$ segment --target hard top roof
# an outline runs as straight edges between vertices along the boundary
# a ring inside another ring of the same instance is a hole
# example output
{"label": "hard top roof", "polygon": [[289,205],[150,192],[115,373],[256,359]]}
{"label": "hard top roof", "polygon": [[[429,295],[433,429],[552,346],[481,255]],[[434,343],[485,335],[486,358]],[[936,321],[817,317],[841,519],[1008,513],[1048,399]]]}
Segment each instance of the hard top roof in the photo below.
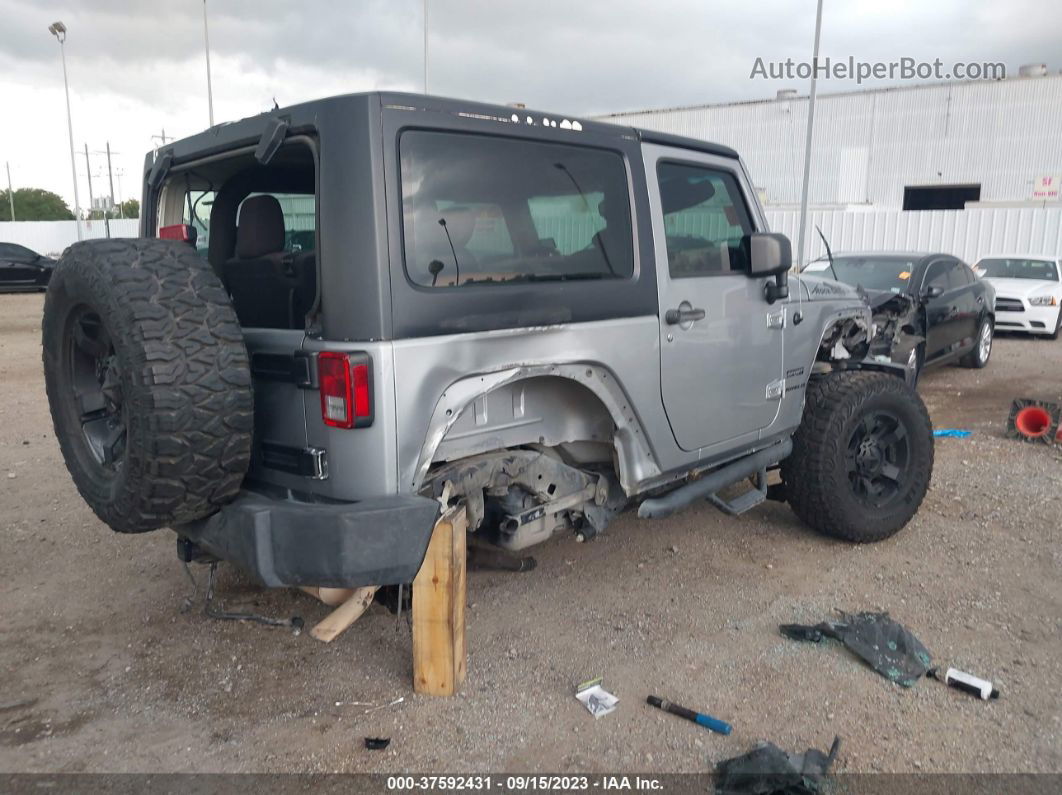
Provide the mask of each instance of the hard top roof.
{"label": "hard top roof", "polygon": [[573,123],[579,124],[573,129],[595,133],[601,136],[631,139],[688,149],[733,158],[738,158],[737,152],[729,147],[691,138],[591,120],[587,118],[517,107],[411,93],[391,92],[363,92],[317,99],[285,107],[278,107],[250,117],[218,124],[199,133],[178,140],[159,148],[172,151],[177,162],[238,144],[256,141],[269,121],[275,118],[286,118],[294,129],[313,125],[321,115],[349,109],[365,110],[374,104],[385,111],[411,110],[441,113],[496,124],[498,132],[511,132],[513,126],[527,126],[557,128],[558,135],[570,135]]}

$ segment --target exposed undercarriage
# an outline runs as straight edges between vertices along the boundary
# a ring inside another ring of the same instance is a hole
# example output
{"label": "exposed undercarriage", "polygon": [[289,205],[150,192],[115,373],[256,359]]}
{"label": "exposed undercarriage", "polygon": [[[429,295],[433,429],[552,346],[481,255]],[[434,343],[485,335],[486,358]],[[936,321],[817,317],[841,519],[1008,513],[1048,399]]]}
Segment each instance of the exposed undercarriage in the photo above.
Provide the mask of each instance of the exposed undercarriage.
{"label": "exposed undercarriage", "polygon": [[470,531],[481,533],[487,540],[505,549],[519,550],[546,540],[556,532],[574,531],[582,541],[602,531],[613,517],[626,506],[627,498],[609,467],[578,467],[567,463],[558,449],[547,447],[530,447],[490,452],[441,465],[430,473],[428,483],[432,496],[449,500],[459,496],[465,499]]}

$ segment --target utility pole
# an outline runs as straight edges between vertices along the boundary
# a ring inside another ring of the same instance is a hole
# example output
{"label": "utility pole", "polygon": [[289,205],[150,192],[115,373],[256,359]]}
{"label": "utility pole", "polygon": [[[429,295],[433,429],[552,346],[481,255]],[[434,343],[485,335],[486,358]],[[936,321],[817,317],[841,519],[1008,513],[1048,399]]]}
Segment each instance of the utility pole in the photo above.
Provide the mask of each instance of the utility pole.
{"label": "utility pole", "polygon": [[212,90],[209,37],[207,17],[207,0],[203,0],[203,11],[204,37],[206,61],[206,66],[208,98],[209,126],[214,127],[214,118],[212,98]]}
{"label": "utility pole", "polygon": [[[85,144],[86,170],[90,204],[89,209],[90,219],[94,203],[92,187],[92,179],[90,162],[89,157],[89,152],[87,143]],[[106,220],[106,213],[105,216],[105,223],[108,239],[109,237],[109,221]]]}
{"label": "utility pole", "polygon": [[[113,174],[111,162],[111,153],[109,141],[107,141],[106,146],[108,175],[109,179],[110,205],[113,209],[114,203],[114,189]],[[107,211],[107,236],[110,237],[109,218],[109,214],[110,210]]]}
{"label": "utility pole", "polygon": [[173,138],[166,136],[164,128],[162,128],[161,135],[152,135],[151,137],[153,141],[159,140],[161,142],[157,145],[154,145],[154,152],[156,158],[159,146],[165,146],[168,140],[173,140]]}
{"label": "utility pole", "polygon": [[8,183],[8,188],[10,207],[10,219],[13,223],[15,220],[15,211],[10,166],[9,162],[6,162],[6,167]]}
{"label": "utility pole", "polygon": [[818,0],[817,7],[808,112],[808,116],[803,171],[803,179],[801,197],[800,224],[798,240],[798,267],[803,268],[806,261],[805,245],[808,219],[808,201],[811,157],[814,123],[814,115],[816,96],[816,84],[822,15],[823,0]]}

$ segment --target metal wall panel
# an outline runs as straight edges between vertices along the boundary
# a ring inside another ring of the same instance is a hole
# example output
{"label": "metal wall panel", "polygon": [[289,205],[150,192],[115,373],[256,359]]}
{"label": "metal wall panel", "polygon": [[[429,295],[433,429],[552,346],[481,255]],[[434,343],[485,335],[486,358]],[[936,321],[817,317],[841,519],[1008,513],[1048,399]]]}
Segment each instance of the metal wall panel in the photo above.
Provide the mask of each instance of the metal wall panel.
{"label": "metal wall panel", "polygon": [[[1062,256],[1062,207],[1024,207],[908,212],[897,210],[854,211],[817,209],[810,211],[809,260],[825,255],[825,249],[814,228],[819,225],[835,253],[847,251],[918,251],[950,253],[970,263],[986,255],[1004,253],[1023,253],[1056,257]],[[799,210],[766,209],[766,215],[771,231],[786,233],[795,244],[798,238]]]}
{"label": "metal wall panel", "polygon": [[[812,205],[867,204],[882,207],[901,207],[904,185],[981,183],[981,201],[1010,201],[1030,199],[1035,178],[1062,173],[1062,74],[1042,77],[947,83],[818,95],[810,191]],[[685,135],[730,146],[740,151],[768,204],[799,203],[808,98],[798,98],[632,112],[599,117],[603,121]]]}
{"label": "metal wall panel", "polygon": [[[70,244],[77,241],[76,221],[44,221],[4,222],[0,223],[0,241],[21,244],[41,254],[57,256]],[[110,219],[111,236],[117,238],[137,237],[139,233],[139,219]],[[83,221],[84,235],[86,239],[104,238],[106,233],[104,220]]]}

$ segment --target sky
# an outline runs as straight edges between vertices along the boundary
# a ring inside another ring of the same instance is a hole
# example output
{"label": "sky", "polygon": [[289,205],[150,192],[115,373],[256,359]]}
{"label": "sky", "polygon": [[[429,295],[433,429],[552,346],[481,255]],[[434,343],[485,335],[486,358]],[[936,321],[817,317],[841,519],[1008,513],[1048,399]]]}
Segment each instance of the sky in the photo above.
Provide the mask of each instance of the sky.
{"label": "sky", "polygon": [[[808,91],[808,81],[751,78],[757,57],[765,61],[810,60],[815,20],[815,0],[444,0],[428,0],[428,90],[434,94],[498,103],[524,102],[528,107],[576,116],[640,109],[772,98],[781,87]],[[42,187],[74,203],[59,45],[46,28],[59,19],[69,28],[65,48],[81,204],[88,206],[85,144],[89,149],[94,195],[108,194],[104,146],[111,142],[116,198],[139,198],[144,157],[161,135],[183,137],[208,127],[202,0],[0,0],[0,161],[9,162],[14,187]],[[423,0],[207,0],[215,122],[233,120],[312,98],[371,89],[423,91]],[[929,61],[1002,62],[1013,77],[1022,63],[1046,63],[1051,71],[1062,69],[1062,3],[1052,0],[824,0],[821,54],[838,60],[891,61],[906,57]],[[855,80],[819,80],[820,93],[856,90]],[[869,80],[863,87],[898,83]]]}

